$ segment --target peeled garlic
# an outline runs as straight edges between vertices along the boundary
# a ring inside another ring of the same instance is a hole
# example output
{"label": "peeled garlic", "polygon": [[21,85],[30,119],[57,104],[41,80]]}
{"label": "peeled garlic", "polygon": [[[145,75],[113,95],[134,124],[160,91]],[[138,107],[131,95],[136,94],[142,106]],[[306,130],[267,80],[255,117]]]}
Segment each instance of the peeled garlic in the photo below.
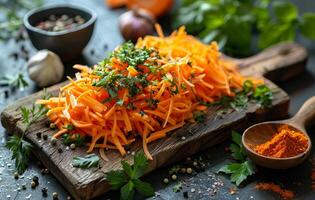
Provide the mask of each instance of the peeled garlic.
{"label": "peeled garlic", "polygon": [[40,87],[46,87],[54,84],[59,82],[62,78],[64,73],[64,66],[61,61],[58,55],[48,50],[39,50],[35,55],[31,57],[27,64],[29,77]]}

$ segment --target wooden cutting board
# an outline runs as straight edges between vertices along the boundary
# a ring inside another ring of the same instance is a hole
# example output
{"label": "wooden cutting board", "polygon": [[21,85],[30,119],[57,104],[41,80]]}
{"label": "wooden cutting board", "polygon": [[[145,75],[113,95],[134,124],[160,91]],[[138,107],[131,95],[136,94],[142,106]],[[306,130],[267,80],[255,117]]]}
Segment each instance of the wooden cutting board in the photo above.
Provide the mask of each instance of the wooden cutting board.
{"label": "wooden cutting board", "polygon": [[[159,167],[175,162],[193,154],[201,150],[212,146],[228,138],[233,129],[237,130],[245,128],[254,123],[260,122],[264,120],[269,120],[283,118],[288,115],[289,99],[288,95],[282,90],[270,81],[266,79],[266,84],[271,88],[274,93],[274,97],[272,104],[269,108],[262,108],[255,104],[249,104],[245,110],[239,112],[231,111],[223,116],[219,116],[215,113],[221,108],[217,107],[213,107],[209,109],[206,122],[197,124],[187,124],[182,128],[171,133],[169,137],[157,141],[149,145],[149,149],[155,159],[150,164],[146,174]],[[46,166],[51,172],[75,198],[84,200],[93,198],[102,194],[109,190],[109,186],[103,179],[106,172],[120,168],[120,161],[124,159],[132,163],[132,155],[121,157],[117,152],[111,151],[107,152],[110,162],[101,161],[100,168],[88,169],[78,169],[71,166],[72,157],[86,155],[86,148],[78,148],[74,151],[65,149],[66,147],[58,141],[57,146],[53,146],[47,141],[41,140],[40,142],[36,137],[36,133],[40,132],[43,134],[51,135],[55,132],[45,126],[46,118],[32,125],[26,135],[26,139],[30,141],[34,146],[33,152]],[[296,44],[281,44],[266,50],[261,53],[249,58],[243,59],[233,59],[225,56],[224,59],[231,59],[238,63],[242,74],[247,75],[265,76],[274,81],[284,81],[291,77],[296,75],[304,70],[307,57],[307,53],[304,48]],[[5,108],[1,114],[1,120],[2,124],[9,132],[19,134],[24,127],[22,125],[19,107],[24,106],[31,106],[34,101],[42,96],[42,91],[40,91],[17,101]],[[48,88],[48,92],[57,94],[60,86],[66,83],[62,83]],[[142,148],[141,140],[131,146],[131,152],[136,151]],[[58,153],[57,148],[62,148],[64,153]],[[182,136],[185,136],[186,140],[182,140]]]}

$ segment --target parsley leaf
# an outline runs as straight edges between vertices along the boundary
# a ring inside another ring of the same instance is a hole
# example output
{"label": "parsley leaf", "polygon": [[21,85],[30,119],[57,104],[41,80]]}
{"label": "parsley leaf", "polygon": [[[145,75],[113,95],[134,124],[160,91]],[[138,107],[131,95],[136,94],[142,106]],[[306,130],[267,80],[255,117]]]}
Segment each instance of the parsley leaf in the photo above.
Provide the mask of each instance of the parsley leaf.
{"label": "parsley leaf", "polygon": [[300,28],[301,32],[304,36],[309,38],[315,40],[315,22],[314,24],[315,18],[315,14],[313,13],[305,13],[302,17],[301,23],[300,24]]}
{"label": "parsley leaf", "polygon": [[10,137],[6,144],[6,146],[11,152],[12,150],[12,161],[14,158],[15,162],[15,170],[20,174],[24,173],[24,172],[27,168],[27,163],[31,150],[33,146],[31,144],[20,137],[16,135],[12,135],[14,136]]}
{"label": "parsley leaf", "polygon": [[238,133],[234,131],[232,131],[232,141],[235,142],[230,145],[230,149],[232,153],[232,157],[237,160],[242,162],[246,160],[246,156],[247,156],[245,152],[244,148],[241,141],[241,135]]}
{"label": "parsley leaf", "polygon": [[112,188],[113,189],[119,189],[120,187],[120,193],[121,193],[120,197],[122,200],[126,200],[133,199],[133,198],[135,194],[135,190],[147,197],[155,195],[154,194],[154,190],[149,183],[144,182],[139,179],[142,176],[148,165],[148,161],[143,152],[139,152],[135,154],[134,158],[134,162],[133,166],[132,166],[125,161],[121,162],[123,170],[117,170],[108,172],[106,176],[106,180],[108,181]]}
{"label": "parsley leaf", "polygon": [[202,111],[195,111],[194,113],[193,111],[193,116],[194,120],[198,123],[201,123],[205,121],[206,117],[206,112]]}
{"label": "parsley leaf", "polygon": [[232,182],[236,183],[237,186],[239,186],[243,181],[247,179],[247,177],[254,174],[254,167],[251,161],[246,161],[242,163],[234,163],[226,165],[219,169],[219,172],[222,172],[227,174],[231,174],[231,178],[230,176]]}
{"label": "parsley leaf", "polygon": [[99,157],[95,154],[89,154],[83,157],[81,157],[77,156],[73,158],[72,162],[72,166],[74,167],[81,168],[87,168],[98,167],[99,165]]}
{"label": "parsley leaf", "polygon": [[230,145],[230,149],[232,153],[232,157],[239,162],[233,163],[222,166],[218,171],[227,174],[231,174],[230,178],[232,183],[233,181],[238,187],[243,181],[247,179],[247,177],[254,174],[255,172],[255,167],[253,163],[249,160],[247,159],[247,155],[242,144],[241,138],[240,134],[234,131],[232,131],[232,141],[235,142]]}

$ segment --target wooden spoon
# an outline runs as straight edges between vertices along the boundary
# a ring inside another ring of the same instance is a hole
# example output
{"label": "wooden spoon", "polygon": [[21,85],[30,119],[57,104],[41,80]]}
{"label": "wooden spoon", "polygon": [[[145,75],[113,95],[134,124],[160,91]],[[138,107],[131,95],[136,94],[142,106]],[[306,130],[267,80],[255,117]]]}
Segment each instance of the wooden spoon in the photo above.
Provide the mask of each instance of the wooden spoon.
{"label": "wooden spoon", "polygon": [[[290,168],[296,166],[301,163],[307,158],[310,153],[311,147],[311,140],[309,136],[306,132],[305,126],[307,126],[315,117],[315,95],[305,102],[298,112],[295,116],[287,120],[277,121],[273,121],[256,124],[246,129],[242,137],[242,142],[248,155],[252,160],[256,164],[267,168],[276,169],[285,169]],[[278,131],[281,126],[286,126],[290,129],[298,131],[306,135],[308,139],[308,147],[305,152],[302,153],[293,157],[283,158],[275,158],[261,155],[255,152],[253,148],[257,145],[264,143],[270,140],[274,134]]]}

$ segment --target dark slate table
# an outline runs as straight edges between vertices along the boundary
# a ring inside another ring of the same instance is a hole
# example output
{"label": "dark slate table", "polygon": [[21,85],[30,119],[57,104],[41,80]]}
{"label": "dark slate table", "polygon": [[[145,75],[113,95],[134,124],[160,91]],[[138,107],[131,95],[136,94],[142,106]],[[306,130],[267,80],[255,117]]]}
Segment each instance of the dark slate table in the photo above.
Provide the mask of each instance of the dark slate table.
{"label": "dark slate table", "polygon": [[[293,169],[282,171],[276,171],[259,168],[257,174],[249,179],[243,186],[237,189],[235,194],[231,194],[231,188],[233,191],[234,185],[230,183],[227,176],[216,174],[216,171],[223,165],[231,161],[229,154],[224,149],[231,143],[228,141],[202,152],[192,158],[197,158],[201,155],[208,158],[208,163],[205,170],[199,173],[195,172],[191,175],[178,175],[177,181],[171,181],[166,185],[162,183],[163,178],[168,176],[168,171],[171,166],[157,170],[144,178],[144,180],[149,182],[154,186],[157,195],[150,199],[183,199],[183,192],[187,192],[189,199],[279,199],[278,195],[271,192],[259,191],[255,189],[256,182],[272,182],[281,185],[283,188],[293,190],[297,199],[315,199],[315,194],[311,188],[311,184],[312,160],[315,156],[314,151],[308,161]],[[45,175],[41,174],[42,167],[38,165],[38,161],[32,157],[29,168],[25,174],[17,180],[14,179],[14,164],[10,159],[10,153],[4,146],[6,142],[7,136],[4,129],[0,125],[0,199],[43,199],[41,191],[41,187],[48,187],[48,192],[49,196],[45,199],[52,199],[52,192],[58,192],[60,199],[66,199],[69,194],[51,174]],[[106,56],[106,52],[112,49],[123,41],[118,30],[117,23],[117,18],[125,10],[121,9],[113,11],[105,7],[102,0],[48,0],[47,4],[65,3],[65,2],[87,7],[95,11],[98,15],[98,19],[94,35],[91,41],[85,50],[82,57],[77,59],[74,63],[67,63],[66,74],[72,74],[71,66],[75,63],[89,64],[90,65],[99,61]],[[310,56],[307,66],[307,71],[301,75],[285,83],[278,84],[291,96],[290,115],[294,114],[299,108],[305,100],[315,94],[315,44],[299,38],[298,41],[308,48]],[[25,46],[28,50],[31,56],[35,51],[27,41],[17,43],[12,40],[5,44],[0,44],[0,76],[10,74],[14,74],[20,71],[25,71],[25,61],[20,58],[16,60],[10,55]],[[19,98],[32,93],[38,89],[32,84],[24,91],[8,91],[8,88],[0,87],[0,110],[10,103]],[[315,11],[315,2],[308,0],[295,0],[294,2],[299,6],[301,11]],[[36,189],[31,189],[30,186],[31,179],[34,175],[38,176],[40,184]],[[111,192],[98,199],[118,199],[119,197],[117,192]],[[173,192],[173,187],[181,183],[182,187],[181,191],[177,193]],[[309,134],[315,139],[314,133],[315,127],[308,129]],[[27,190],[21,189],[23,184],[26,184]],[[167,24],[169,18],[165,18],[163,22]]]}

